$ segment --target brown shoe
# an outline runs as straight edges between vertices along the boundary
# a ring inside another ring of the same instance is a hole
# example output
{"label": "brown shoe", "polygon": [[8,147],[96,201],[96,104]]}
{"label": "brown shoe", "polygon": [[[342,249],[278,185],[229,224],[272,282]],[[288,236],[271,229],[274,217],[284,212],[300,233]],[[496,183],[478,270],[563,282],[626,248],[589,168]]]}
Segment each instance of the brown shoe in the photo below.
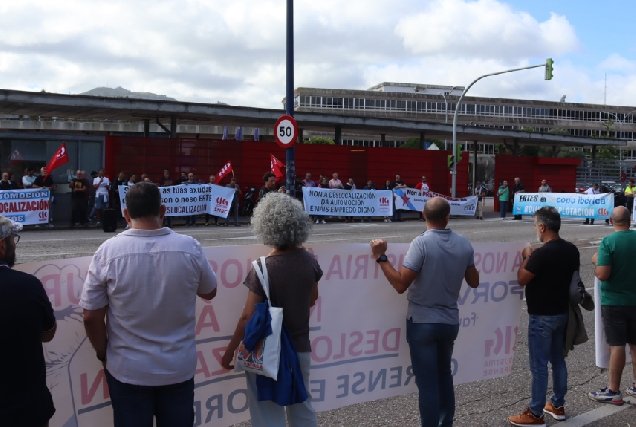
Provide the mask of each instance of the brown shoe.
{"label": "brown shoe", "polygon": [[534,427],[532,426],[546,427],[543,414],[539,417],[534,415],[528,406],[525,411],[521,414],[509,417],[508,420],[512,425],[523,427]]}
{"label": "brown shoe", "polygon": [[559,407],[554,406],[552,402],[548,402],[545,407],[544,406],[543,412],[548,414],[552,416],[555,420],[557,420],[561,421],[566,419],[564,407],[563,406]]}

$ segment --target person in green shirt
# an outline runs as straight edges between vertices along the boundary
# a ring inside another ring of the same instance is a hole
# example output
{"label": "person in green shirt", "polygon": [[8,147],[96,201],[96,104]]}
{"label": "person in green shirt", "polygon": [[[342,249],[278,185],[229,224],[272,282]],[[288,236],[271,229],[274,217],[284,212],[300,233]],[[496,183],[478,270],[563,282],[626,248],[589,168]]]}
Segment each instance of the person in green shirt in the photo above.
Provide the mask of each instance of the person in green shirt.
{"label": "person in green shirt", "polygon": [[[636,271],[633,266],[636,255],[636,230],[630,230],[630,212],[625,206],[618,206],[612,212],[611,221],[615,232],[602,240],[597,253],[593,256],[592,261],[595,265],[595,275],[600,281],[600,291],[603,326],[610,349],[609,374],[609,386],[597,391],[589,392],[588,397],[599,402],[619,405],[623,404],[620,382],[626,360],[625,345],[629,344],[632,360],[636,362]],[[636,396],[636,363],[633,363],[634,367],[634,384],[626,389],[626,394]]]}
{"label": "person in green shirt", "polygon": [[507,209],[508,211],[509,195],[510,191],[506,180],[504,180],[498,190],[498,196],[500,204],[500,217],[505,220]]}

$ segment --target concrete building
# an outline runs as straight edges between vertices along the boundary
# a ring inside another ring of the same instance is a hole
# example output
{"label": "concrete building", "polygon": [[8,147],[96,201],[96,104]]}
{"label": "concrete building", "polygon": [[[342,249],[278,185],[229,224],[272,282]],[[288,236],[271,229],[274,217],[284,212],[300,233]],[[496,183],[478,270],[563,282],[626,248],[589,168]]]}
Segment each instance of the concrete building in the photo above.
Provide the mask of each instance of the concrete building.
{"label": "concrete building", "polygon": [[[636,129],[634,119],[635,107],[615,106],[565,102],[565,96],[558,102],[535,100],[475,97],[468,96],[463,99],[458,116],[458,124],[482,127],[516,130],[531,130],[537,132],[586,137],[609,137],[633,142]],[[408,83],[390,83],[384,82],[365,90],[298,88],[294,92],[295,111],[369,117],[400,119],[438,123],[452,123],[457,101],[465,87],[431,85]],[[348,145],[376,146],[380,140],[345,132],[342,136],[342,143]],[[484,154],[494,154],[494,144],[479,143],[478,152]],[[399,146],[405,139],[386,134],[388,145]],[[623,153],[629,158],[635,158],[635,150],[628,149]],[[465,149],[473,151],[470,142]]]}

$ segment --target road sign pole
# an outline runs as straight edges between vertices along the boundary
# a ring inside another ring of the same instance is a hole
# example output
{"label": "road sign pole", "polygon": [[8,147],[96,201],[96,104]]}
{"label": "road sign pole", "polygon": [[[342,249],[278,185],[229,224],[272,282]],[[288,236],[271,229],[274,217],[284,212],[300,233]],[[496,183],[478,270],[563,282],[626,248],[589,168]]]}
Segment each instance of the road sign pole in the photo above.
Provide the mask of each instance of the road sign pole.
{"label": "road sign pole", "polygon": [[[286,21],[286,114],[292,117],[294,116],[294,106],[295,102],[294,97],[294,39],[293,32],[294,28],[293,21],[293,0],[287,0]],[[296,173],[295,166],[295,148],[293,144],[291,147],[286,149],[286,189],[288,194],[295,198],[295,177]]]}

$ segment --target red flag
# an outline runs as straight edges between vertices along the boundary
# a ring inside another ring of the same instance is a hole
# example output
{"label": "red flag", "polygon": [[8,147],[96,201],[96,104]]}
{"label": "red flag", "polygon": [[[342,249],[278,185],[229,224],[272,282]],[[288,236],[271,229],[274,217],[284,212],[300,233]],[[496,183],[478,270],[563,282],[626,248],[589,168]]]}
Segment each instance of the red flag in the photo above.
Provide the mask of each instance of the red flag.
{"label": "red flag", "polygon": [[66,148],[65,142],[64,141],[50,160],[46,167],[46,174],[45,178],[49,176],[54,169],[70,161],[69,160]]}
{"label": "red flag", "polygon": [[227,175],[232,172],[233,172],[233,168],[231,162],[232,161],[228,161],[220,170],[216,175],[216,182],[218,183]]}
{"label": "red flag", "polygon": [[271,163],[271,171],[276,177],[276,181],[277,181],[281,180],[284,176],[283,172],[281,170],[282,167],[286,166],[281,162],[274,156],[270,153]]}

